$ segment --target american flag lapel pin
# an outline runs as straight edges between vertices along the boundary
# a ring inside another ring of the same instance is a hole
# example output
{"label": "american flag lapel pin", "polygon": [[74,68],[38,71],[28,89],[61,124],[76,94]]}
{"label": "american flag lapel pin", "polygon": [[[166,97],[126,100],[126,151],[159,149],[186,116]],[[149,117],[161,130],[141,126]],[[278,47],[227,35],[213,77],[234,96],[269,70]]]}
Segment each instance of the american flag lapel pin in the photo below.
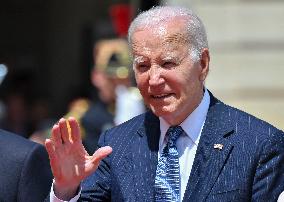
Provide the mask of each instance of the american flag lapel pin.
{"label": "american flag lapel pin", "polygon": [[222,150],[224,146],[223,144],[214,144],[214,149]]}

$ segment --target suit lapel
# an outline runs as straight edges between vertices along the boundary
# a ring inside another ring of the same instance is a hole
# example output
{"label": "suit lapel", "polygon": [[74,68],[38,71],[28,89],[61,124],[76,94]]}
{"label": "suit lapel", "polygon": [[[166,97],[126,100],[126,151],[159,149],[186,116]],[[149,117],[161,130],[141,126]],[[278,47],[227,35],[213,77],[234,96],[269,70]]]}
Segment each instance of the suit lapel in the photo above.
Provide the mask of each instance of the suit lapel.
{"label": "suit lapel", "polygon": [[222,111],[224,111],[225,105],[218,101],[210,92],[210,104],[207,116],[205,121],[196,153],[187,186],[184,196],[184,201],[204,201],[210,192],[212,188],[223,168],[225,164],[227,159],[233,148],[229,141],[226,137],[230,136],[234,132],[231,126],[230,119],[226,119],[222,115]]}
{"label": "suit lapel", "polygon": [[136,201],[140,201],[142,199],[147,199],[147,201],[154,201],[154,188],[153,190],[155,180],[156,170],[158,159],[158,153],[160,132],[160,128],[159,119],[151,112],[147,112],[145,116],[145,121],[141,125],[137,132],[137,136],[136,140],[137,142],[133,144],[136,148],[133,148],[133,152],[134,174],[135,172],[134,182],[137,186],[137,190],[136,197]]}

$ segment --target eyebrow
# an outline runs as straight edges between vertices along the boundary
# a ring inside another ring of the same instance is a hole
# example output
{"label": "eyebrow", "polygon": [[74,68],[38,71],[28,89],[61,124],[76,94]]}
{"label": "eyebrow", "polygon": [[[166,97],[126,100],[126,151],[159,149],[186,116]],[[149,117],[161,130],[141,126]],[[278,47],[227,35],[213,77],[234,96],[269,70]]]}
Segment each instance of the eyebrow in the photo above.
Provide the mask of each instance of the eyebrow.
{"label": "eyebrow", "polygon": [[175,55],[167,55],[164,57],[162,57],[162,60],[177,60],[178,57]]}
{"label": "eyebrow", "polygon": [[131,45],[133,50],[137,48],[138,48],[138,47],[137,43],[133,42],[132,41],[132,45]]}
{"label": "eyebrow", "polygon": [[146,61],[146,58],[143,56],[134,56],[134,60],[133,58],[134,63],[142,63]]}

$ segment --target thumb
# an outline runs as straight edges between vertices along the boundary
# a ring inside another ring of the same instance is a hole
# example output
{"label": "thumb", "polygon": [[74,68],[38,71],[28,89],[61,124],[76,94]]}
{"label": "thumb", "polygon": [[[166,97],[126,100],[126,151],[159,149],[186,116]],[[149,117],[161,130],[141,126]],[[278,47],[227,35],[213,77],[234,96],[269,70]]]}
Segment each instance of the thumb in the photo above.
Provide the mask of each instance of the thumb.
{"label": "thumb", "polygon": [[110,154],[112,153],[112,148],[109,146],[104,146],[106,147],[102,147],[97,150],[92,156],[92,160],[91,160],[93,164],[97,164],[98,165],[100,161],[106,157]]}
{"label": "thumb", "polygon": [[91,156],[90,157],[86,167],[85,168],[86,173],[90,173],[89,174],[93,172],[97,169],[99,164],[101,160],[108,156],[112,152],[112,148],[109,146],[105,146],[100,148]]}

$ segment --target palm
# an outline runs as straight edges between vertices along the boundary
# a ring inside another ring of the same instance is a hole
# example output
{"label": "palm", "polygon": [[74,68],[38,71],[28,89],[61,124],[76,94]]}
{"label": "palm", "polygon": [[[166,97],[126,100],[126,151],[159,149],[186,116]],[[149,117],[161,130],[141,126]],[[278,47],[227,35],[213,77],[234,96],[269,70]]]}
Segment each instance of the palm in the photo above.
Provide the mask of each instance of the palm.
{"label": "palm", "polygon": [[56,176],[54,176],[56,181],[59,182],[64,181],[67,183],[74,181],[80,182],[86,175],[86,171],[91,169],[89,165],[88,166],[88,170],[86,166],[86,165],[89,160],[92,157],[88,155],[83,146],[81,143],[72,143],[74,144],[69,144],[65,145],[63,144],[61,148],[58,148],[57,152],[58,156],[58,160],[60,161],[61,166],[60,166]]}
{"label": "palm", "polygon": [[69,118],[68,121],[70,128],[68,132],[67,122],[65,119],[61,119],[58,124],[54,125],[52,129],[52,134],[51,138],[46,141],[46,146],[50,159],[51,166],[52,170],[55,180],[56,185],[59,187],[67,187],[74,188],[79,186],[80,182],[96,170],[101,159],[105,158],[109,154],[111,153],[111,147],[105,147],[101,148],[97,151],[91,157],[87,152],[82,144],[79,127],[77,122],[74,118]]}

